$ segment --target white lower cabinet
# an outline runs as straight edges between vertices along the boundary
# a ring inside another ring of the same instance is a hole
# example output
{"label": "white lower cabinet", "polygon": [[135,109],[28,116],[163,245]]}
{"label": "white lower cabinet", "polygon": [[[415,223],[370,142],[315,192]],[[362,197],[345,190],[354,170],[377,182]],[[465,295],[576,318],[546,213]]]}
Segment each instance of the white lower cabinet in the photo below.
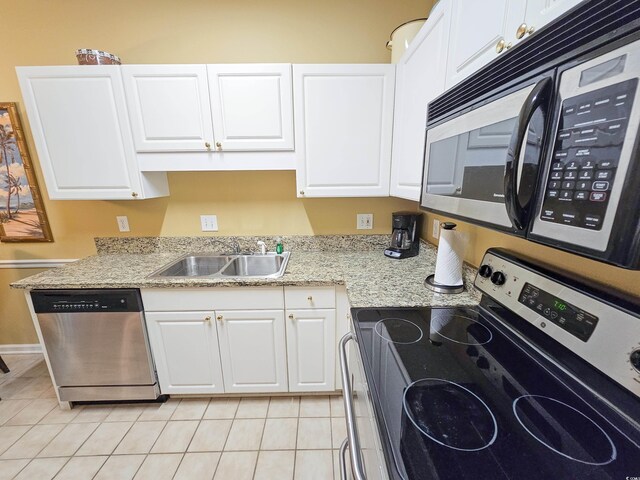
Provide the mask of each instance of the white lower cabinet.
{"label": "white lower cabinet", "polygon": [[221,362],[218,347],[218,334],[213,319],[213,312],[147,312],[146,316],[148,331],[155,361],[160,387],[163,394],[199,394],[220,393],[224,391]]}
{"label": "white lower cabinet", "polygon": [[336,370],[337,342],[347,329],[348,301],[344,287],[261,287],[182,289],[145,289],[141,290],[151,349],[156,365],[161,392],[167,394],[253,393],[334,391],[338,389]]}
{"label": "white lower cabinet", "polygon": [[280,309],[270,311],[217,311],[216,315],[225,388],[225,392],[243,392],[247,393],[272,392],[288,392],[287,373],[287,357],[285,337],[284,312]]}
{"label": "white lower cabinet", "polygon": [[286,330],[287,340],[289,391],[333,391],[335,387],[336,310],[334,309],[302,309],[298,310],[287,310]]}

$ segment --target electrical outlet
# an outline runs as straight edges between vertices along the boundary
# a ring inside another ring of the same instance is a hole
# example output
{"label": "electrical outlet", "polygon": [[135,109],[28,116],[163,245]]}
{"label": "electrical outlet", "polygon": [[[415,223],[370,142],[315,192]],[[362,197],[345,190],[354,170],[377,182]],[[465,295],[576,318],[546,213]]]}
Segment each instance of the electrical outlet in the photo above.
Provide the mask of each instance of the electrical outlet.
{"label": "electrical outlet", "polygon": [[217,215],[200,215],[201,223],[201,231],[218,231]]}
{"label": "electrical outlet", "polygon": [[438,219],[434,219],[433,222],[432,237],[436,239],[438,239],[439,238],[440,222]]}
{"label": "electrical outlet", "polygon": [[118,226],[120,232],[129,232],[130,230],[129,224],[127,216],[117,216],[116,218]]}
{"label": "electrical outlet", "polygon": [[373,214],[357,214],[357,229],[372,229],[373,227]]}

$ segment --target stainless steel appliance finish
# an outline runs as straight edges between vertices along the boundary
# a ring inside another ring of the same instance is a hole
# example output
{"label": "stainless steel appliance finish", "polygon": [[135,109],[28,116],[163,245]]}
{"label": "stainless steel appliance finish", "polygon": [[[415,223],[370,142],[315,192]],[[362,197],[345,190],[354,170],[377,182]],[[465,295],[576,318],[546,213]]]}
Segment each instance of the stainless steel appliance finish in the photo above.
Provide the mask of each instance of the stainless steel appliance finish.
{"label": "stainless steel appliance finish", "polygon": [[[640,179],[635,173],[640,166],[640,94],[640,0],[601,2],[593,0],[584,2],[540,31],[528,42],[519,45],[429,104],[421,208],[524,237],[530,240],[625,268],[640,269],[640,220],[637,214],[640,203]],[[558,54],[549,53],[548,45],[557,45]]]}
{"label": "stainless steel appliance finish", "polygon": [[138,290],[124,289],[120,290],[34,290],[31,295],[55,382],[58,387],[61,401],[127,400],[155,399],[160,395],[153,362],[149,348],[140,295]]}

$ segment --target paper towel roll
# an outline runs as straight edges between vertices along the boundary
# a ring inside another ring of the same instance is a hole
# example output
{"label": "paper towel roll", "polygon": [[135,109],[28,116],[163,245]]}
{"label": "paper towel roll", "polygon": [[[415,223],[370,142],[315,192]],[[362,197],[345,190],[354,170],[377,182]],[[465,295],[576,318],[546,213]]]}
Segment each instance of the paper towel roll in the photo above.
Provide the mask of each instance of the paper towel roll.
{"label": "paper towel roll", "polygon": [[463,260],[462,256],[463,244],[460,234],[454,230],[455,224],[450,228],[442,228],[440,232],[440,238],[437,252],[435,276],[434,279],[437,284],[449,286],[463,286],[462,271]]}

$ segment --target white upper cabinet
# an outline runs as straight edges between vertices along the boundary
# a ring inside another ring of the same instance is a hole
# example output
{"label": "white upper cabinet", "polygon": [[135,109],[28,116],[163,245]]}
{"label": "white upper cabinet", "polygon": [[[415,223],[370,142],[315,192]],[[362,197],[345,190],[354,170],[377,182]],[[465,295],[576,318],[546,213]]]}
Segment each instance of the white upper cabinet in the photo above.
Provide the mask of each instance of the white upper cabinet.
{"label": "white upper cabinet", "polygon": [[205,65],[123,65],[122,71],[135,145],[138,152],[171,151],[205,151],[213,147],[214,137],[209,98],[209,91],[207,79],[207,69]]}
{"label": "white upper cabinet", "polygon": [[404,54],[397,65],[394,119],[390,195],[416,201],[420,199],[422,179],[423,156],[426,129],[427,103],[445,91],[446,66],[451,14],[451,0],[441,0],[431,12],[429,17]]}
{"label": "white upper cabinet", "polygon": [[486,0],[481,2],[476,0],[454,0],[451,8],[452,16],[446,86],[448,88],[456,84],[520,42],[525,40],[548,23],[582,1],[580,0]]}
{"label": "white upper cabinet", "polygon": [[120,69],[112,66],[56,66],[50,67],[17,67],[18,76],[30,124],[50,199],[99,199],[103,200],[145,198],[168,195],[168,191],[165,173],[141,175],[137,166],[127,111]]}
{"label": "white upper cabinet", "polygon": [[294,89],[295,129],[298,197],[350,197],[389,196],[389,188],[395,71],[395,66],[387,64],[346,64],[340,65],[325,64],[321,65],[293,65]]}
{"label": "white upper cabinet", "polygon": [[451,12],[452,16],[446,88],[453,86],[495,58],[498,54],[496,49],[499,42],[504,42],[505,48],[515,37],[515,31],[525,17],[526,5],[526,0],[457,0],[452,2]]}
{"label": "white upper cabinet", "polygon": [[568,10],[581,2],[581,0],[527,0],[526,15],[524,25],[527,30],[533,32],[539,29]]}
{"label": "white upper cabinet", "polygon": [[225,151],[241,150],[294,150],[293,128],[293,112],[291,74],[291,64],[232,64],[222,65],[207,65],[210,92],[211,110],[213,115],[216,149]]}

